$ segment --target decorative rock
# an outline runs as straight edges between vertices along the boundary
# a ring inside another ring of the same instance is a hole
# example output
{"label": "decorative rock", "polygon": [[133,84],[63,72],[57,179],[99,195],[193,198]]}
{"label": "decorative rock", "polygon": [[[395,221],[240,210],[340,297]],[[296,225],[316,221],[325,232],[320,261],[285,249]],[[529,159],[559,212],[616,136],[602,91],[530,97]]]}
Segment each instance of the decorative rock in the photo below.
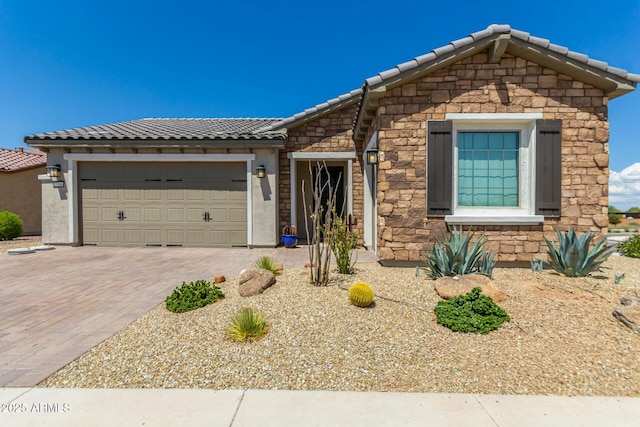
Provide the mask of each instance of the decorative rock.
{"label": "decorative rock", "polygon": [[305,261],[304,267],[307,268],[311,267],[314,265],[308,261],[306,263]]}
{"label": "decorative rock", "polygon": [[434,287],[439,296],[448,301],[455,296],[467,294],[475,287],[481,287],[482,293],[492,298],[494,302],[500,302],[506,299],[506,294],[495,287],[489,278],[483,275],[475,274],[469,274],[460,276],[438,278],[435,282]]}
{"label": "decorative rock", "polygon": [[279,263],[277,263],[276,265],[275,263],[275,267],[279,272],[280,270],[280,272],[284,270],[284,268],[283,264]]}
{"label": "decorative rock", "polygon": [[640,334],[640,297],[632,296],[622,296],[621,301],[620,300],[621,306],[618,306],[611,314],[624,324],[636,332]]}
{"label": "decorative rock", "polygon": [[261,293],[266,289],[276,283],[276,279],[273,273],[267,270],[259,268],[244,270],[239,279],[239,285],[238,290],[240,295],[244,297],[252,296]]}
{"label": "decorative rock", "polygon": [[219,284],[217,283],[222,283],[226,281],[226,277],[223,275],[215,275],[214,278],[214,283]]}

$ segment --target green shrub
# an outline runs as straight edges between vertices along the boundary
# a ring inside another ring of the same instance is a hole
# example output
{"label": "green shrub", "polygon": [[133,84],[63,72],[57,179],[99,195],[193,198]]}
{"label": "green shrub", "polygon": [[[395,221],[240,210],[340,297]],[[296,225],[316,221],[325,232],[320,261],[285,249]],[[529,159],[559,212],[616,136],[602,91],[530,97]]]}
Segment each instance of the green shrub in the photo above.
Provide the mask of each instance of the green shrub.
{"label": "green shrub", "polygon": [[623,255],[627,257],[640,258],[640,235],[636,235],[631,237],[623,242],[619,243],[617,246],[618,251]]}
{"label": "green shrub", "polygon": [[335,214],[331,230],[327,237],[332,251],[335,257],[339,273],[346,274],[354,274],[354,269],[355,261],[352,262],[352,256],[357,244],[358,237],[357,233],[349,229],[349,225],[345,219]]}
{"label": "green shrub", "polygon": [[222,290],[218,287],[205,280],[197,280],[199,281],[189,283],[183,282],[181,287],[174,290],[173,293],[166,298],[165,303],[167,309],[173,312],[180,313],[190,311],[198,308],[203,307],[224,297]]}
{"label": "green shrub", "polygon": [[227,332],[230,338],[236,341],[244,342],[245,341],[253,341],[262,337],[268,331],[268,326],[262,314],[250,308],[245,308],[234,317],[227,328]]}
{"label": "green shrub", "polygon": [[605,236],[601,239],[590,249],[591,242],[596,234],[592,232],[586,232],[580,237],[570,228],[564,235],[560,230],[556,229],[559,244],[557,245],[545,237],[548,248],[547,254],[550,260],[545,262],[554,270],[559,273],[569,277],[581,277],[588,276],[590,273],[599,269],[601,265],[611,254],[607,245]]}
{"label": "green shrub", "polygon": [[280,275],[280,271],[277,266],[276,260],[270,257],[265,256],[260,258],[254,263],[255,267],[264,269],[269,271],[275,275]]}
{"label": "green shrub", "polygon": [[477,287],[465,295],[457,296],[447,301],[442,301],[438,303],[434,310],[437,318],[437,323],[447,327],[456,332],[475,333],[487,334],[491,331],[499,328],[503,322],[511,320],[508,314],[501,308],[488,296],[481,294],[481,288]]}
{"label": "green shrub", "polygon": [[374,293],[370,286],[366,284],[361,282],[357,282],[349,288],[348,292],[349,300],[350,304],[360,307],[369,307],[373,302],[374,297]]}
{"label": "green shrub", "polygon": [[616,225],[620,223],[621,223],[623,215],[622,214],[610,213],[608,215],[608,220],[610,224]]}
{"label": "green shrub", "polygon": [[23,227],[22,222],[18,215],[8,211],[2,211],[0,214],[0,241],[5,240],[11,240],[21,236],[22,235]]}
{"label": "green shrub", "polygon": [[430,276],[434,279],[442,277],[478,273],[491,277],[493,269],[495,265],[494,255],[485,251],[484,247],[485,241],[484,233],[470,246],[474,234],[470,232],[464,232],[462,228],[458,229],[455,226],[444,235],[442,240],[435,236],[436,243],[426,252],[425,259]]}

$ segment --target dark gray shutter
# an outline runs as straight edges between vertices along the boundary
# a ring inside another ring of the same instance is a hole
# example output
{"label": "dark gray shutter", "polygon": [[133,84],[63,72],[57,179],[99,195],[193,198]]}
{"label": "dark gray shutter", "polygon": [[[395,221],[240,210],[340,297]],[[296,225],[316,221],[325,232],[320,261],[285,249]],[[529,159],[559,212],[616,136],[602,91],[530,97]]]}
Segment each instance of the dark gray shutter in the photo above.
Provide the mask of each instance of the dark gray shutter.
{"label": "dark gray shutter", "polygon": [[562,120],[536,120],[536,127],[536,214],[548,217],[559,217],[561,213],[561,164],[562,124]]}
{"label": "dark gray shutter", "polygon": [[451,214],[452,206],[452,164],[453,160],[452,155],[452,121],[428,121],[427,171],[427,215],[440,216]]}

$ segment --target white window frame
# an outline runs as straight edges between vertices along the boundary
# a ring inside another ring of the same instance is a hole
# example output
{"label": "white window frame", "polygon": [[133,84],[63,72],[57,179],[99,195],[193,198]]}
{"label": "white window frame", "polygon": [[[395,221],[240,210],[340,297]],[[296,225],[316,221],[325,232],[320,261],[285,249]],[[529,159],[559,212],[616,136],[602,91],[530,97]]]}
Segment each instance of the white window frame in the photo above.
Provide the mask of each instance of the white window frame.
{"label": "white window frame", "polygon": [[[545,218],[541,215],[535,215],[535,139],[536,131],[535,126],[536,120],[544,118],[541,113],[467,114],[462,113],[446,114],[446,120],[452,120],[453,155],[452,215],[445,216],[445,222],[453,224],[536,224],[542,223]],[[458,132],[519,132],[519,187],[518,191],[519,201],[518,207],[490,207],[458,206]]]}

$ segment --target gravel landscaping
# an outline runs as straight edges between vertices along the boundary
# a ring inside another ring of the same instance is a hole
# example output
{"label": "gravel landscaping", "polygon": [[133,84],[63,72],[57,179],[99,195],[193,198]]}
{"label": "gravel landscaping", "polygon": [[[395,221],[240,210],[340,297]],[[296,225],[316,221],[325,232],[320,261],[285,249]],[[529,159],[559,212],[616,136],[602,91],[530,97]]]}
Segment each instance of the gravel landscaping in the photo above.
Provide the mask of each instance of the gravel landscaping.
{"label": "gravel landscaping", "polygon": [[4,241],[0,241],[0,254],[6,253],[9,249],[33,247],[42,245],[42,240],[41,236],[23,236],[12,240]]}
{"label": "gravel landscaping", "polygon": [[[141,318],[42,382],[40,387],[272,389],[524,394],[640,396],[640,336],[610,315],[623,295],[640,295],[640,260],[613,255],[605,264],[607,278],[565,278],[550,271],[536,272],[523,268],[495,269],[493,283],[509,296],[500,305],[511,317],[511,321],[487,335],[455,333],[436,323],[433,308],[440,299],[433,288],[433,282],[423,276],[415,278],[415,269],[384,268],[376,264],[358,264],[356,275],[332,274],[331,286],[322,288],[309,286],[306,268],[285,270],[275,285],[256,297],[240,298],[235,277],[220,285],[227,297],[206,307],[182,314],[170,313],[161,303]],[[237,344],[226,336],[225,329],[232,317],[245,306],[263,311],[270,329],[261,341]],[[375,306],[366,309],[348,305],[346,288],[356,281],[368,282],[376,293]],[[614,284],[613,275],[626,273],[620,284]]]}

